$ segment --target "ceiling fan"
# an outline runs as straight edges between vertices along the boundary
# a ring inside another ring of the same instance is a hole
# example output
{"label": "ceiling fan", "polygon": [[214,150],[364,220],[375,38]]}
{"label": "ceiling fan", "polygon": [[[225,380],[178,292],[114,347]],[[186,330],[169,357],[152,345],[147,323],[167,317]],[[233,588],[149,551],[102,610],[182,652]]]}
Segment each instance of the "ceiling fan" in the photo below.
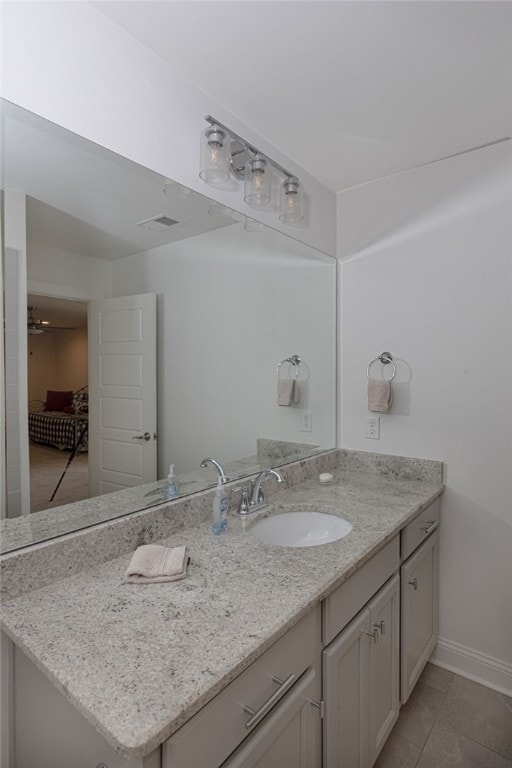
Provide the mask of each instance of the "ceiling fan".
{"label": "ceiling fan", "polygon": [[34,317],[33,312],[38,308],[35,306],[28,306],[27,308],[28,312],[27,331],[29,335],[38,335],[42,333],[52,333],[56,330],[78,330],[74,327],[50,326],[49,320],[41,320]]}

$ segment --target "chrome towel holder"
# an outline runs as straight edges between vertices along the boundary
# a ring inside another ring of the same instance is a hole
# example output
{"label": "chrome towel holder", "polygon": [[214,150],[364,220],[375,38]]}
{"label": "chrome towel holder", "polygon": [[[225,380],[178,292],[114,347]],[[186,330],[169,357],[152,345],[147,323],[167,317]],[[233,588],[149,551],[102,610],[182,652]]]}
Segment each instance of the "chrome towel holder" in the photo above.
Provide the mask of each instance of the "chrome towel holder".
{"label": "chrome towel holder", "polygon": [[[279,380],[280,369],[283,364],[287,362],[290,364],[289,373],[289,377],[294,379],[295,381],[298,377],[299,373],[299,366],[301,359],[299,355],[296,354],[284,359],[278,364],[277,369],[277,377]],[[295,367],[294,377],[291,376],[291,366]]]}
{"label": "chrome towel holder", "polygon": [[391,364],[393,372],[391,378],[388,380],[392,382],[396,375],[396,367],[392,357],[391,353],[387,352],[383,352],[376,358],[369,363],[366,374],[369,381],[370,377],[370,369],[373,364],[379,361],[384,365]]}

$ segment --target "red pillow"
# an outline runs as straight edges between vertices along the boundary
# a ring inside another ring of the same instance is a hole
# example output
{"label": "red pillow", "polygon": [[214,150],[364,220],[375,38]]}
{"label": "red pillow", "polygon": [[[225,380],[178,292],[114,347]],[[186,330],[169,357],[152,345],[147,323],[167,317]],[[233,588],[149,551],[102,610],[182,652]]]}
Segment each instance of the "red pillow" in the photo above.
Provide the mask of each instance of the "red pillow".
{"label": "red pillow", "polygon": [[64,413],[71,414],[75,414],[75,408],[71,405],[67,405],[62,409]]}
{"label": "red pillow", "polygon": [[47,392],[45,408],[46,411],[63,411],[66,406],[72,406],[73,391],[54,391],[48,390]]}

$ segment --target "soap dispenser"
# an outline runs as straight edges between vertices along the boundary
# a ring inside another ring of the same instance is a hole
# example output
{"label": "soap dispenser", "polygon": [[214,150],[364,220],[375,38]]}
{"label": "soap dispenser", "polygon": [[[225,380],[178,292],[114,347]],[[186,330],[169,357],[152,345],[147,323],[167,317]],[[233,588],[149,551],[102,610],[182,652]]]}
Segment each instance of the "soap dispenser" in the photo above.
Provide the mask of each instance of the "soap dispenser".
{"label": "soap dispenser", "polygon": [[169,468],[169,473],[167,477],[166,483],[164,487],[164,499],[168,501],[178,497],[179,495],[179,486],[176,480],[174,470],[174,465],[172,464]]}
{"label": "soap dispenser", "polygon": [[227,530],[227,518],[228,500],[224,485],[220,476],[214,493],[213,500],[213,509],[212,532],[215,535],[219,535],[224,534]]}

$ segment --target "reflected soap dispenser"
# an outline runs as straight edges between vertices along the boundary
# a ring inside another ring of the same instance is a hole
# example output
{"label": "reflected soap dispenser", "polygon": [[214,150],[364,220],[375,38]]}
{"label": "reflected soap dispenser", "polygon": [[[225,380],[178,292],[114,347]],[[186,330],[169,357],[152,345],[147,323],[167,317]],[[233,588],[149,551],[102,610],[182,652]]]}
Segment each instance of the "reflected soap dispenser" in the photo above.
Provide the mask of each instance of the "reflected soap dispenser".
{"label": "reflected soap dispenser", "polygon": [[179,486],[176,480],[174,469],[174,465],[170,465],[166,483],[164,487],[164,498],[166,501],[174,499],[179,496]]}
{"label": "reflected soap dispenser", "polygon": [[214,493],[213,500],[213,509],[212,532],[216,536],[226,533],[227,529],[227,518],[228,500],[224,485],[220,476]]}

